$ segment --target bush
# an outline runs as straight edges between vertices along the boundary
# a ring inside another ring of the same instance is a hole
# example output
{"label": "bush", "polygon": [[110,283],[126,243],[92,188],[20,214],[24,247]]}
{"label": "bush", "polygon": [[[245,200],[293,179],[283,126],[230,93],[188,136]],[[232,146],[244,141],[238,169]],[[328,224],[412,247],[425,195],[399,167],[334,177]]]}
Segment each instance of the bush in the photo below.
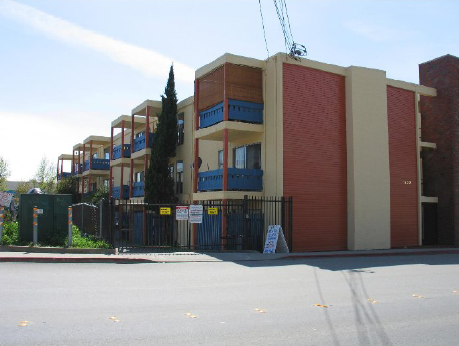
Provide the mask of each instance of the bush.
{"label": "bush", "polygon": [[[91,235],[82,234],[79,228],[74,225],[72,227],[73,236],[72,237],[72,248],[88,248],[107,249],[111,248],[110,244]],[[65,246],[68,247],[68,236],[65,241]]]}
{"label": "bush", "polygon": [[[110,244],[91,235],[82,234],[80,230],[73,224],[72,231],[73,229],[72,240],[72,248],[86,248],[107,249],[111,248]],[[19,241],[19,227],[18,222],[5,222],[4,225],[2,241],[2,245],[21,246],[27,245],[33,247],[33,243],[27,243]],[[50,239],[37,245],[38,246],[43,246],[68,247],[68,236],[64,235],[55,235]]]}
{"label": "bush", "polygon": [[18,222],[5,222],[4,225],[2,241],[2,245],[18,245],[19,241],[19,229]]}

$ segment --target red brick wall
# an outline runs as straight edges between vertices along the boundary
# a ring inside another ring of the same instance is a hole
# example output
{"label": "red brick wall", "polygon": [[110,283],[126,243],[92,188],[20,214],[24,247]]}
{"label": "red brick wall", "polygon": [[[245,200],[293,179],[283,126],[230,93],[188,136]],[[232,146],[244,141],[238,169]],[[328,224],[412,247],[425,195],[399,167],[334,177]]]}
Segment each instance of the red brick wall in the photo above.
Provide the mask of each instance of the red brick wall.
{"label": "red brick wall", "polygon": [[290,64],[283,64],[283,110],[284,164],[284,196],[293,196],[294,209],[293,214],[293,251],[326,250],[338,250],[347,248],[347,174],[346,149],[345,79],[343,76]]}
{"label": "red brick wall", "polygon": [[388,86],[387,91],[388,115],[389,145],[390,178],[391,236],[391,247],[397,247],[418,245],[417,178],[415,104],[415,96],[413,92]]}
{"label": "red brick wall", "polygon": [[421,132],[423,141],[437,143],[437,150],[423,150],[422,154],[423,160],[423,178],[424,196],[438,196],[438,243],[444,245],[452,245],[459,246],[459,58],[447,55],[419,65],[420,83],[437,89],[437,97],[421,97],[421,122],[422,128]]}

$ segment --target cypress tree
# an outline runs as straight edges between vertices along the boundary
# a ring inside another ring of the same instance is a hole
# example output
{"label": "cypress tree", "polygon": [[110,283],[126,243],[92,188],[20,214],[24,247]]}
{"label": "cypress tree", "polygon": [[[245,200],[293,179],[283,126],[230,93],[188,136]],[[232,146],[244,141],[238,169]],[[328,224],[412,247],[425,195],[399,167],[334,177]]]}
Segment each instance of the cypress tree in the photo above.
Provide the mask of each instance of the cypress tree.
{"label": "cypress tree", "polygon": [[158,121],[156,135],[151,151],[150,164],[145,177],[145,199],[147,203],[165,203],[174,201],[174,182],[169,169],[169,160],[176,155],[177,135],[177,97],[175,87],[173,64],[170,69],[169,76],[164,95],[161,95],[162,103],[162,107],[161,112],[158,117]]}

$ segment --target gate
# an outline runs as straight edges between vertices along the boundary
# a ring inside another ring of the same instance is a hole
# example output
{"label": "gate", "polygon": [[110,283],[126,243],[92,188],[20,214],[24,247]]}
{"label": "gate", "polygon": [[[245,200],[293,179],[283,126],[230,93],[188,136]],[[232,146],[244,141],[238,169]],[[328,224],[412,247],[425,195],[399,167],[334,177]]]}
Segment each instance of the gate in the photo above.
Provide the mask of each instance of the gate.
{"label": "gate", "polygon": [[269,225],[281,225],[290,249],[292,248],[292,198],[247,198],[236,200],[196,201],[192,203],[203,205],[203,212],[202,223],[196,224],[191,224],[187,221],[176,221],[176,206],[191,205],[185,201],[178,204],[152,204],[136,203],[128,201],[111,201],[109,209],[110,213],[110,225],[111,235],[105,238],[112,242],[115,247],[128,248],[148,248],[159,251],[177,251],[184,250],[207,251],[239,251],[246,250],[263,251],[265,234]]}

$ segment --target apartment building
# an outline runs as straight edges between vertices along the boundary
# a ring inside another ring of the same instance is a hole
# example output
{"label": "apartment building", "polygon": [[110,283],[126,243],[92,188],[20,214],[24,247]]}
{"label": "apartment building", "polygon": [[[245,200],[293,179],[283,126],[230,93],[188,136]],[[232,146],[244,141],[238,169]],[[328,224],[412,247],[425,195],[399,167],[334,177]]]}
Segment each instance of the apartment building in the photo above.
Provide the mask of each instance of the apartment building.
{"label": "apartment building", "polygon": [[[435,83],[420,85],[387,78],[385,71],[354,66],[344,67],[303,59],[296,61],[281,52],[265,60],[261,60],[226,54],[196,71],[194,96],[179,102],[177,118],[179,131],[177,155],[170,163],[176,194],[181,201],[228,200],[241,199],[245,196],[292,196],[294,201],[293,220],[293,251],[395,248],[442,242],[440,234],[447,232],[437,227],[432,232],[432,207],[441,201],[436,190],[423,188],[423,157],[436,155],[438,136],[423,136],[429,132],[421,126],[421,119],[430,129],[434,125],[424,119],[423,104],[436,110],[437,87]],[[87,161],[96,150],[100,156],[109,149],[110,162],[103,174],[93,169],[81,174],[84,189],[108,181],[111,197],[142,202],[144,194],[144,173],[147,169],[161,103],[147,100],[132,110],[131,115],[118,117],[111,123],[111,137],[103,143],[91,137],[74,147],[73,167],[80,168],[80,153]],[[451,245],[459,239],[459,234],[445,242]],[[452,112],[457,115],[457,107]]]}

